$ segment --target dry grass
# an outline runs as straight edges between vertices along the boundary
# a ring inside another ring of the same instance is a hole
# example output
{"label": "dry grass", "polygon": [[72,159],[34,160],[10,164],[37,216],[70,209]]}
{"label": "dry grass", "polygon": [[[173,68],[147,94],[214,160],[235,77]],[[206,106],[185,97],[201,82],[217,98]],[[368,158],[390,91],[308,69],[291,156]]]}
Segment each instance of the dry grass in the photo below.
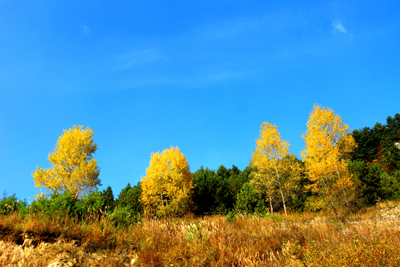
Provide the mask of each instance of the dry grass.
{"label": "dry grass", "polygon": [[[66,266],[248,266],[400,266],[400,211],[396,203],[377,207],[382,211],[378,212],[376,207],[350,216],[350,220],[344,223],[331,220],[328,215],[308,213],[272,216],[264,218],[248,215],[240,215],[230,219],[223,216],[213,216],[201,218],[196,217],[157,219],[145,218],[142,223],[119,229],[104,219],[80,223],[68,218],[47,220],[27,217],[23,221],[18,215],[4,216],[0,217],[0,238],[5,241],[0,249],[0,264],[23,262],[22,266],[46,266],[55,261]],[[16,257],[17,250],[20,256]]]}

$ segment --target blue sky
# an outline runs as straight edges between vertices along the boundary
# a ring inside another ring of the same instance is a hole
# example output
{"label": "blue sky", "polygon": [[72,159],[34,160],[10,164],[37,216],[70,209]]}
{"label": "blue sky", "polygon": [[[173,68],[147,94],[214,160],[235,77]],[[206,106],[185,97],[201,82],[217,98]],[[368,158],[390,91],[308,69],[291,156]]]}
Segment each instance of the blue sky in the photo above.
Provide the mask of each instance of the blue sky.
{"label": "blue sky", "polygon": [[80,0],[54,1],[0,0],[0,190],[31,201],[41,190],[35,189],[31,174],[37,166],[47,168],[51,166],[47,159],[63,130],[79,124],[94,129],[98,149],[95,155],[101,170],[102,189],[110,185],[116,197],[128,182],[135,185],[145,173],[152,152],[160,151],[171,146],[178,146],[185,155],[193,172],[203,166],[216,169],[222,164],[229,168],[234,164],[243,170],[248,164],[262,123],[266,121],[277,124],[282,137],[290,142],[292,152],[298,155],[305,145],[301,137],[314,103],[331,108],[353,129],[372,126],[377,122],[385,123],[387,117],[399,113],[400,79],[400,1],[209,1],[84,1]]}

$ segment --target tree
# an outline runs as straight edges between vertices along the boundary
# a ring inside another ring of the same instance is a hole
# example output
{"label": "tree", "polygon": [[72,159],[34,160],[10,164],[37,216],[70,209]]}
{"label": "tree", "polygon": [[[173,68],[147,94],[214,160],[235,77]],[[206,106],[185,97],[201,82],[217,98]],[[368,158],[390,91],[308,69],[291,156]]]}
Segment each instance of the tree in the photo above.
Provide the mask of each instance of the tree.
{"label": "tree", "polygon": [[385,199],[381,186],[381,177],[383,173],[385,173],[384,169],[379,165],[375,163],[371,164],[367,164],[367,162],[360,160],[355,160],[350,162],[349,163],[349,170],[351,174],[355,176],[358,180],[360,184],[358,185],[356,190],[358,191],[357,197],[360,199],[361,204],[366,205],[374,205],[378,199]]}
{"label": "tree", "polygon": [[381,175],[381,187],[384,195],[386,199],[395,200],[396,200],[400,199],[400,170],[396,170],[392,176],[385,172]]}
{"label": "tree", "polygon": [[114,199],[114,195],[110,186],[108,186],[106,190],[105,188],[101,193],[101,195],[104,201],[104,208],[108,210],[108,211],[112,211],[114,209],[115,203]]}
{"label": "tree", "polygon": [[240,190],[237,195],[237,198],[235,206],[235,211],[241,213],[245,213],[264,212],[266,207],[265,208],[264,202],[265,202],[260,193],[255,190],[253,186],[249,183],[245,183]]}
{"label": "tree", "polygon": [[307,125],[307,130],[302,136],[306,143],[305,149],[301,152],[311,184],[310,187],[313,193],[317,194],[320,198],[310,205],[323,206],[329,205],[337,217],[339,209],[344,205],[350,208],[350,202],[354,196],[353,177],[348,170],[348,165],[346,161],[354,150],[356,146],[355,140],[349,132],[349,127],[343,123],[341,117],[335,114],[331,109],[314,105],[314,108],[310,115]]}
{"label": "tree", "polygon": [[141,185],[140,181],[138,184],[132,187],[131,187],[130,183],[124,188],[118,196],[117,200],[115,201],[117,206],[122,207],[127,207],[129,211],[133,214],[143,213],[143,208],[140,199],[142,192]]}
{"label": "tree", "polygon": [[193,192],[193,203],[195,206],[195,212],[197,215],[201,215],[213,213],[226,213],[234,210],[235,204],[237,200],[237,196],[244,183],[249,182],[249,175],[251,171],[250,168],[246,168],[244,171],[240,171],[234,164],[231,169],[228,169],[221,164],[217,171],[211,170],[202,166],[200,169],[193,173],[193,181],[194,185]]}
{"label": "tree", "polygon": [[142,189],[141,202],[144,207],[144,212],[148,214],[155,214],[159,216],[165,216],[173,214],[182,215],[189,209],[191,194],[193,186],[193,178],[187,161],[184,155],[180,151],[178,147],[172,147],[170,149],[166,149],[161,153],[158,152],[151,154],[150,165],[146,170],[146,176],[142,178]]}
{"label": "tree", "polygon": [[252,154],[251,164],[256,170],[253,175],[252,184],[256,186],[259,190],[265,190],[269,196],[271,213],[273,213],[272,199],[276,187],[281,198],[285,214],[287,214],[287,209],[286,205],[288,196],[292,190],[296,187],[297,182],[300,178],[300,165],[295,159],[295,155],[289,155],[289,149],[290,145],[288,141],[282,140],[279,132],[278,131],[278,127],[267,122],[265,122],[261,125],[260,136],[256,141],[256,149]]}
{"label": "tree", "polygon": [[354,152],[353,159],[366,161],[370,164],[375,163],[383,167],[386,172],[391,175],[397,170],[400,169],[400,152],[399,148],[400,136],[400,114],[395,114],[394,118],[389,116],[388,115],[385,126],[377,122],[373,128],[364,127],[362,130],[354,130],[353,135],[355,140],[358,145]]}
{"label": "tree", "polygon": [[100,184],[99,175],[99,170],[96,159],[92,158],[92,154],[96,152],[97,146],[93,139],[94,132],[90,128],[82,129],[82,126],[74,126],[70,129],[65,131],[59,138],[53,153],[49,153],[48,159],[53,167],[47,169],[43,169],[38,167],[32,175],[35,183],[35,187],[47,188],[46,193],[57,191],[60,192],[67,190],[71,192],[74,198],[79,198],[92,191]]}
{"label": "tree", "polygon": [[218,177],[215,171],[211,170],[207,168],[206,169],[202,166],[197,171],[193,173],[193,182],[194,186],[193,189],[193,202],[195,206],[195,213],[198,215],[203,215],[211,212],[214,210],[216,203],[215,193],[216,191],[215,185]]}

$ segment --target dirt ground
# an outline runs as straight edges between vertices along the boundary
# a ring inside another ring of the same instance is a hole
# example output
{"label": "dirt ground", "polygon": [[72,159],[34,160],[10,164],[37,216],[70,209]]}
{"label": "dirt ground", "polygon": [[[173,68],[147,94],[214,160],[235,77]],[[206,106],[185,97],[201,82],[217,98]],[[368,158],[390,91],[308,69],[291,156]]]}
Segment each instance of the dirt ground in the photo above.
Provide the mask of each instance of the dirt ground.
{"label": "dirt ground", "polygon": [[36,266],[56,267],[67,266],[135,266],[135,255],[123,255],[127,253],[114,252],[114,254],[97,252],[99,253],[87,253],[73,241],[69,243],[59,241],[53,244],[42,242],[38,245],[33,239],[25,238],[23,244],[19,245],[8,242],[0,241],[0,266],[10,267],[19,266],[17,267]]}

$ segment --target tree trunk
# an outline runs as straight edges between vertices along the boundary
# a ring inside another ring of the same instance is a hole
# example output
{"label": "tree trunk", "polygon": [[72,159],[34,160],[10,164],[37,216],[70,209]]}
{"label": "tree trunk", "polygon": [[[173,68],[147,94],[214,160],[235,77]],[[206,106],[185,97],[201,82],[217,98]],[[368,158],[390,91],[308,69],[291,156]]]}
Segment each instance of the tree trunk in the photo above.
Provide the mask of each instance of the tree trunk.
{"label": "tree trunk", "polygon": [[[350,208],[350,204],[349,206],[347,195],[344,188],[343,189],[342,188],[346,204],[348,208],[349,210]],[[340,174],[337,168],[337,166],[335,166],[336,171],[338,176],[338,179],[341,180]]]}
{"label": "tree trunk", "polygon": [[331,188],[326,182],[324,178],[322,178],[322,180],[325,186],[328,190],[328,194],[330,199],[329,200],[331,206],[335,214],[336,219],[338,220],[338,214],[335,206],[333,200],[333,194]]}
{"label": "tree trunk", "polygon": [[285,198],[281,187],[280,186],[280,191],[281,195],[284,208],[285,215],[287,215],[287,211],[285,202]]}
{"label": "tree trunk", "polygon": [[276,181],[279,186],[280,191],[281,195],[284,208],[285,215],[287,215],[287,211],[285,202],[285,198],[283,193],[282,186],[280,182],[280,181],[279,177],[280,179],[279,173],[276,167],[275,168],[277,177]]}
{"label": "tree trunk", "polygon": [[269,197],[270,201],[269,200],[270,204],[270,208],[271,214],[273,214],[273,210],[272,199],[271,193],[269,193]]}

